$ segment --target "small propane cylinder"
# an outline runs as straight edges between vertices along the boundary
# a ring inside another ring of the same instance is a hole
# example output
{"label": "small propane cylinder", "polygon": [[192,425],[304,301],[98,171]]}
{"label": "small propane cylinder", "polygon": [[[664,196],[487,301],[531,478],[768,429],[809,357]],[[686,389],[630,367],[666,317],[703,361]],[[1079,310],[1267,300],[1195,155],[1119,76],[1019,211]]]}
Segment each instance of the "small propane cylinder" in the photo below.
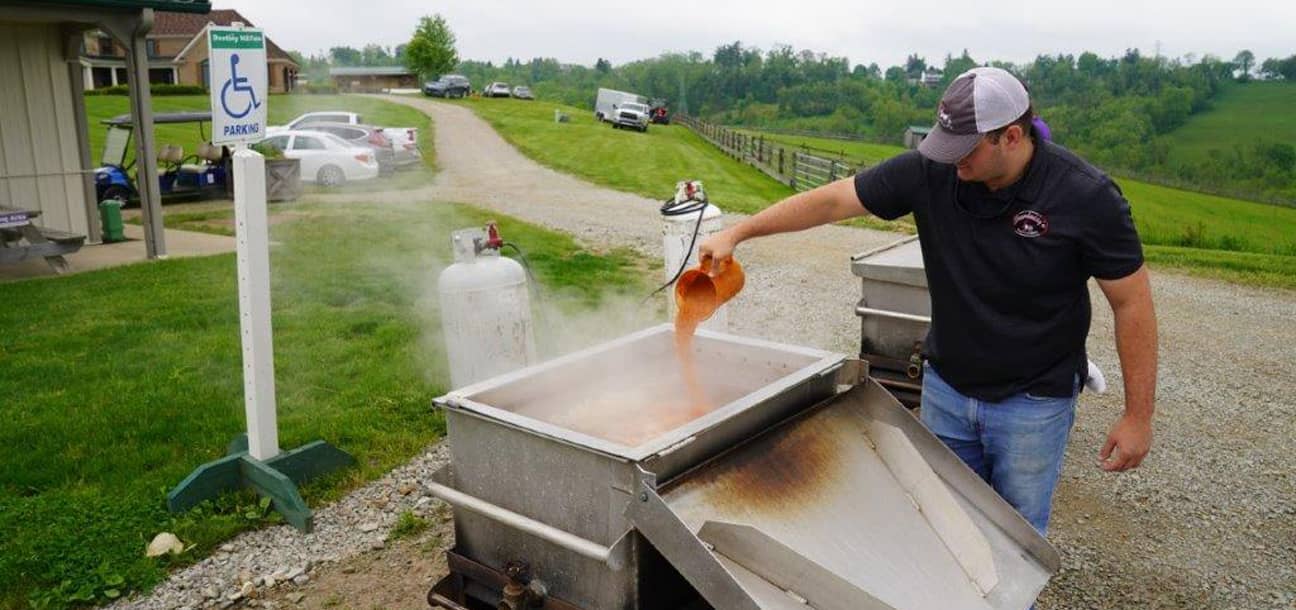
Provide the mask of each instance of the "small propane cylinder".
{"label": "small propane cylinder", "polygon": [[[698,264],[698,246],[709,236],[722,230],[722,211],[717,207],[709,203],[701,182],[693,179],[677,183],[675,196],[660,208],[663,222],[664,281],[670,281],[680,270],[681,264],[690,269]],[[727,331],[727,306],[721,306],[711,318],[701,324],[701,328],[722,332]],[[677,309],[673,290],[666,290],[669,318],[674,321]],[[693,238],[695,229],[698,237]]]}
{"label": "small propane cylinder", "polygon": [[521,368],[537,361],[526,273],[522,265],[510,258],[500,256],[500,249],[504,244],[493,221],[484,228],[463,229],[451,233],[455,263],[443,270],[437,279],[443,333],[446,343],[452,387],[457,388]]}

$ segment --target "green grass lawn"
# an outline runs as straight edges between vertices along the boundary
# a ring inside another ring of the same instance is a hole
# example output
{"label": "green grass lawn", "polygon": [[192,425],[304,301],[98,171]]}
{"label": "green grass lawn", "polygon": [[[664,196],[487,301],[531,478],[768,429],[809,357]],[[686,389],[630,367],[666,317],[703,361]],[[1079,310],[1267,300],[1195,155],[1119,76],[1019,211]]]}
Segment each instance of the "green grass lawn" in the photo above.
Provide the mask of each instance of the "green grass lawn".
{"label": "green grass lawn", "polygon": [[1157,245],[1146,245],[1144,249],[1146,260],[1153,269],[1170,269],[1201,277],[1205,277],[1243,284],[1296,290],[1296,256],[1287,256]]}
{"label": "green grass lawn", "polygon": [[[542,101],[468,98],[449,102],[468,106],[488,122],[507,140],[527,156],[553,169],[616,189],[662,200],[673,195],[676,182],[686,179],[698,179],[702,181],[711,200],[726,212],[753,213],[791,194],[793,190],[767,177],[758,170],[718,154],[714,147],[681,125],[652,125],[646,133],[614,129],[607,123],[598,123],[590,110]],[[558,123],[553,120],[555,107],[570,116],[570,123]]]}
{"label": "green grass lawn", "polygon": [[1210,149],[1231,151],[1235,145],[1247,145],[1259,141],[1296,143],[1296,84],[1285,82],[1253,82],[1226,87],[1213,101],[1213,109],[1192,115],[1186,124],[1163,137],[1169,146],[1168,164],[1172,165],[1184,161],[1201,161],[1207,159]]}
{"label": "green grass lawn", "polygon": [[[329,110],[358,112],[367,123],[383,126],[419,128],[419,141],[424,157],[424,165],[429,168],[435,168],[432,126],[428,116],[407,106],[365,97],[336,95],[293,95],[271,95],[268,104],[268,121],[270,125],[282,125],[306,112]],[[86,104],[92,160],[96,164],[101,163],[107,128],[100,121],[129,112],[129,100],[127,96],[86,96]],[[196,124],[155,125],[155,143],[159,147],[169,144],[181,145],[186,154],[192,154],[203,140]],[[153,96],[153,112],[209,111],[210,107],[208,96]],[[203,133],[210,139],[210,124],[203,124]],[[133,140],[128,152],[129,159],[134,159],[134,145]]]}
{"label": "green grass lawn", "polygon": [[1142,240],[1147,244],[1196,247],[1211,250],[1225,250],[1296,257],[1296,208],[1264,204],[1170,188],[1117,177],[1117,181],[1130,203]]}
{"label": "green grass lawn", "polygon": [[[273,521],[250,495],[236,496],[178,517],[164,511],[165,492],[198,465],[221,456],[228,441],[244,429],[234,254],[199,258],[173,259],[63,277],[4,284],[6,307],[0,310],[0,394],[13,398],[0,404],[0,606],[21,609],[39,601],[57,608],[80,600],[95,603],[158,583],[170,565],[196,561],[233,533]],[[644,295],[645,262],[627,251],[585,252],[564,235],[464,206],[433,204],[397,208],[350,204],[273,206],[271,212],[287,218],[272,228],[272,256],[276,378],[281,446],[289,449],[319,438],[330,441],[358,458],[359,467],[308,486],[303,495],[315,507],[405,461],[444,433],[444,421],[430,410],[431,399],[445,389],[447,374],[439,338],[435,292],[436,271],[449,255],[449,230],[499,219],[505,236],[525,250],[547,297],[571,309],[591,308],[623,294]],[[144,544],[160,531],[173,531],[194,548],[175,560],[145,559]],[[207,224],[223,221],[220,212],[197,212]],[[167,216],[168,225],[192,221],[181,211]]]}

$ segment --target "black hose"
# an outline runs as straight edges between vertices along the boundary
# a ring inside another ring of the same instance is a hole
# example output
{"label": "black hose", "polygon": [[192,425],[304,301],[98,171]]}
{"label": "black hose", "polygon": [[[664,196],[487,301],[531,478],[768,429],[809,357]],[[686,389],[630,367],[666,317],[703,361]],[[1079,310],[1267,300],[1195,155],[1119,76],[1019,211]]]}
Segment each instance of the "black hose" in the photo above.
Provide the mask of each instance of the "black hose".
{"label": "black hose", "polygon": [[511,242],[504,242],[501,247],[507,247],[512,249],[518,256],[526,274],[529,280],[529,283],[535,293],[537,300],[540,298],[539,292],[540,288],[538,281],[534,275],[528,260],[522,250],[515,244]]}
{"label": "black hose", "polygon": [[547,314],[542,304],[541,286],[533,272],[529,261],[522,250],[515,244],[511,242],[503,242],[501,250],[506,247],[511,249],[516,253],[528,279],[528,287],[533,300],[532,309],[538,323],[532,326],[541,333],[547,332],[550,325],[546,323]]}
{"label": "black hose", "polygon": [[683,203],[676,204],[673,197],[666,200],[660,208],[660,213],[664,216],[681,216],[697,212],[698,217],[693,230],[689,245],[686,249],[679,268],[671,278],[652,292],[641,301],[640,305],[644,304],[662,291],[676,282],[688,265],[690,256],[696,243],[705,214],[705,209],[709,205],[709,201],[696,199]]}

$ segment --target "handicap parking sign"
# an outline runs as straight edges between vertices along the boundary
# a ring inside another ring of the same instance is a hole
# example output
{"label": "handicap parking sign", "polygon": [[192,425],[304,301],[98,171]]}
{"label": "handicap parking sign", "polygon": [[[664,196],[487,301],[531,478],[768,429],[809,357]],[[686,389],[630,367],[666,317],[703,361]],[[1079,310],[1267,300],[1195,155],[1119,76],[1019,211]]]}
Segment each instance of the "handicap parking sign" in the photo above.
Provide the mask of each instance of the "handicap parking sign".
{"label": "handicap parking sign", "polygon": [[212,116],[212,143],[219,144],[255,143],[265,138],[268,81],[264,34],[261,29],[247,28],[208,26],[208,57],[211,79],[209,85]]}

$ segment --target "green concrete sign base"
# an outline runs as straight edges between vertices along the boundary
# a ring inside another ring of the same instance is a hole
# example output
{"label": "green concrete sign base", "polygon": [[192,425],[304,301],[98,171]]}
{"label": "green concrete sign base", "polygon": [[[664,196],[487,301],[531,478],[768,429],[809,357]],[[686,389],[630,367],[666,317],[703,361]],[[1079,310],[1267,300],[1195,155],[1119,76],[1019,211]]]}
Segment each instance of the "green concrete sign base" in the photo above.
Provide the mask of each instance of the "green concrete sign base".
{"label": "green concrete sign base", "polygon": [[341,469],[356,463],[353,457],[324,441],[316,441],[264,461],[257,460],[248,454],[246,434],[241,434],[230,443],[226,457],[201,465],[167,494],[167,508],[173,512],[187,511],[205,500],[213,500],[222,494],[250,487],[263,496],[271,498],[273,508],[283,515],[286,521],[304,533],[311,532],[313,525],[313,514],[298,492],[298,486],[312,478]]}

